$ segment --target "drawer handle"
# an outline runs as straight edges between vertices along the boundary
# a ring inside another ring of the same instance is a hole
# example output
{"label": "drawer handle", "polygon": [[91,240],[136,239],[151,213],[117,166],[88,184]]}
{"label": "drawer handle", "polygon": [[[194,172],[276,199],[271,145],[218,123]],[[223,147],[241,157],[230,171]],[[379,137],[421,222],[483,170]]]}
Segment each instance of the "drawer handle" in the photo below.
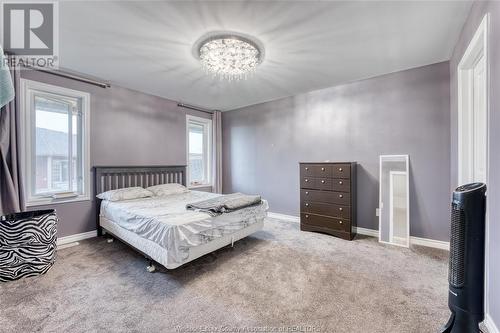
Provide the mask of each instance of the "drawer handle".
{"label": "drawer handle", "polygon": [[339,198],[343,198],[343,195],[341,194],[340,193]]}
{"label": "drawer handle", "polygon": [[305,182],[308,182],[310,180],[306,179],[305,178]]}
{"label": "drawer handle", "polygon": [[341,168],[339,168],[338,171],[341,172],[344,170]]}
{"label": "drawer handle", "polygon": [[341,221],[339,221],[339,224],[343,224],[343,222]]}
{"label": "drawer handle", "polygon": [[305,215],[306,218],[309,218],[309,215]]}
{"label": "drawer handle", "polygon": [[341,181],[339,181],[339,185],[342,185],[344,183]]}
{"label": "drawer handle", "polygon": [[304,193],[307,195],[310,193],[307,191]]}
{"label": "drawer handle", "polygon": [[308,171],[310,169],[307,167],[305,167],[305,170]]}
{"label": "drawer handle", "polygon": [[323,167],[322,166],[321,171],[325,171],[325,168]]}
{"label": "drawer handle", "polygon": [[325,182],[325,180],[321,180],[321,183],[324,184]]}
{"label": "drawer handle", "polygon": [[341,207],[340,206],[339,211],[343,211],[343,208]]}
{"label": "drawer handle", "polygon": [[305,206],[308,207],[309,205],[309,203],[305,203]]}

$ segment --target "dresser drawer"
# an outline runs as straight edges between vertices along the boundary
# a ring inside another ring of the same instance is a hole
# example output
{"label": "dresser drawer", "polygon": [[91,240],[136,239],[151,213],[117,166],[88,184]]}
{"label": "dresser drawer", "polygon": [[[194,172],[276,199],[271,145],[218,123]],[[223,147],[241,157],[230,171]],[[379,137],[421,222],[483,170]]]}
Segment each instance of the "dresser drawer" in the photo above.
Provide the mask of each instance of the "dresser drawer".
{"label": "dresser drawer", "polygon": [[314,214],[305,213],[301,213],[301,223],[308,225],[321,227],[326,228],[333,230],[350,232],[351,228],[350,221],[337,218],[333,218]]}
{"label": "dresser drawer", "polygon": [[300,178],[299,182],[301,186],[300,191],[300,229],[304,231],[320,232],[348,240],[352,240],[355,234],[354,231],[357,225],[356,218],[356,162],[312,162],[303,162],[299,163]]}
{"label": "dresser drawer", "polygon": [[313,190],[305,189],[301,189],[301,201],[311,201],[328,203],[332,203],[341,205],[345,205],[350,206],[350,196],[348,193],[336,192],[329,192]]}
{"label": "dresser drawer", "polygon": [[330,178],[321,178],[307,177],[307,176],[301,178],[301,187],[304,188],[322,190],[332,190],[332,179]]}
{"label": "dresser drawer", "polygon": [[301,204],[301,212],[308,213],[323,215],[344,219],[350,219],[350,207],[348,206],[337,205],[326,203],[317,202],[313,202],[305,200]]}
{"label": "dresser drawer", "polygon": [[348,179],[333,179],[332,184],[333,182],[333,190],[339,192],[350,192],[350,180]]}
{"label": "dresser drawer", "polygon": [[314,164],[301,164],[300,167],[301,168],[300,173],[302,177],[306,177],[306,176],[310,177],[325,178],[332,178],[333,174],[333,169],[332,165]]}
{"label": "dresser drawer", "polygon": [[350,178],[351,165],[349,164],[336,164],[334,165],[333,166],[333,177],[336,178]]}

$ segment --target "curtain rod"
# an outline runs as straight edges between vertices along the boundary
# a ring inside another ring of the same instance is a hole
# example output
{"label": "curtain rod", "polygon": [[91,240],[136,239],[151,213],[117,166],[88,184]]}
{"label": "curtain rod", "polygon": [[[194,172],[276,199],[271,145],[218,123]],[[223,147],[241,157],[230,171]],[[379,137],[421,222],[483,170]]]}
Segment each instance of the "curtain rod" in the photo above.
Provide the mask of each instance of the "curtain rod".
{"label": "curtain rod", "polygon": [[38,67],[35,67],[27,65],[28,66],[24,66],[24,67],[37,71],[69,79],[89,84],[97,86],[103,88],[110,88],[111,86],[112,85],[108,82],[97,81],[89,78],[74,74],[58,70],[49,70]]}
{"label": "curtain rod", "polygon": [[[65,78],[85,83],[97,86],[103,88],[108,88],[112,86],[109,82],[105,82],[94,80],[84,76],[66,72],[61,70],[50,70],[39,67],[23,64],[22,66],[29,69]],[[5,56],[14,57],[17,56],[11,52],[4,51]]]}
{"label": "curtain rod", "polygon": [[209,114],[213,114],[215,110],[209,110],[205,109],[190,105],[182,103],[178,103],[177,106],[197,111],[204,112]]}

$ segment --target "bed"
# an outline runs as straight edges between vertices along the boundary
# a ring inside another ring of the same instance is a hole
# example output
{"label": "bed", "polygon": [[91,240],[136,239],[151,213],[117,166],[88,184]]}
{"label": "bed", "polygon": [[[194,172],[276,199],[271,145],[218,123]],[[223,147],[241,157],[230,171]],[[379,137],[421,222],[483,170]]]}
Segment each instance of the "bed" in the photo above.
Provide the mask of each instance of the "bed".
{"label": "bed", "polygon": [[[213,198],[221,195],[200,191],[191,191],[184,193],[174,194],[161,197],[152,197],[113,202],[105,200],[97,199],[96,219],[98,235],[105,234],[120,240],[142,254],[149,260],[148,271],[154,271],[157,263],[168,269],[174,269],[204,255],[235,242],[261,229],[267,214],[268,204],[264,199],[261,204],[214,216],[203,212],[186,210],[186,204]],[[144,187],[174,183],[185,185],[186,166],[156,166],[152,167],[94,167],[94,186],[96,195],[111,190],[136,186]]]}

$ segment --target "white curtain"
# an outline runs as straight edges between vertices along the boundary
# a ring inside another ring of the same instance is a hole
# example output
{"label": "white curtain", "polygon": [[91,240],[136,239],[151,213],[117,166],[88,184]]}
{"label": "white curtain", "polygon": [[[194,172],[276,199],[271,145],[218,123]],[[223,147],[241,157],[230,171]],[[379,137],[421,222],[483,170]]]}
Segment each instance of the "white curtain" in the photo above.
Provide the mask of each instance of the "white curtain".
{"label": "white curtain", "polygon": [[213,157],[212,159],[213,163],[212,170],[213,188],[213,192],[218,193],[222,193],[222,130],[221,111],[214,111],[212,119],[213,121]]}

